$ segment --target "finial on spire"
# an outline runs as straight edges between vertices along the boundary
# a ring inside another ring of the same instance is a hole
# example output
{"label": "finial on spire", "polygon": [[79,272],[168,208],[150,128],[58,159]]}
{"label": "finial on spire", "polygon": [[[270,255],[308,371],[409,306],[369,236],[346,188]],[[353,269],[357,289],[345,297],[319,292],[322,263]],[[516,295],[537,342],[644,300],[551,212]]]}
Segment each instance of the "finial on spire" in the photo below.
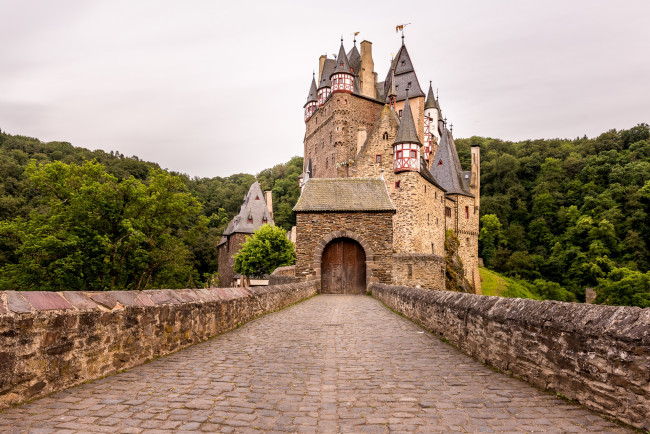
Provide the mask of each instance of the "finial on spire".
{"label": "finial on spire", "polygon": [[396,28],[396,32],[397,32],[401,30],[402,34],[401,36],[402,40],[402,45],[404,45],[404,27],[412,23],[407,23],[405,24],[397,25]]}
{"label": "finial on spire", "polygon": [[447,122],[447,119],[445,115],[445,118],[443,120],[444,125],[446,126]]}
{"label": "finial on spire", "polygon": [[356,36],[361,32],[356,31],[358,32],[354,32],[353,43],[356,47]]}
{"label": "finial on spire", "polygon": [[451,123],[450,126],[450,132],[454,133],[453,132],[453,123]]}

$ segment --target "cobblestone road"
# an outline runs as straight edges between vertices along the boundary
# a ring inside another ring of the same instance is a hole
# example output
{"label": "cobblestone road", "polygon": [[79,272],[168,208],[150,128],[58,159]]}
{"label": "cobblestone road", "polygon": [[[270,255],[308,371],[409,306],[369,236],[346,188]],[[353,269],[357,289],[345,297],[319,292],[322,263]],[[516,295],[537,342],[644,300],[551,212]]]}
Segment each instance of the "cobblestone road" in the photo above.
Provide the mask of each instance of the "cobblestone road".
{"label": "cobblestone road", "polygon": [[598,416],[487,368],[423,331],[417,326],[391,312],[374,299],[364,296],[327,296],[323,295],[249,323],[238,329],[204,343],[114,376],[92,382],[0,413],[0,432],[159,432],[163,430],[225,432],[295,431],[300,432],[466,432],[541,431],[562,432],[627,431]]}

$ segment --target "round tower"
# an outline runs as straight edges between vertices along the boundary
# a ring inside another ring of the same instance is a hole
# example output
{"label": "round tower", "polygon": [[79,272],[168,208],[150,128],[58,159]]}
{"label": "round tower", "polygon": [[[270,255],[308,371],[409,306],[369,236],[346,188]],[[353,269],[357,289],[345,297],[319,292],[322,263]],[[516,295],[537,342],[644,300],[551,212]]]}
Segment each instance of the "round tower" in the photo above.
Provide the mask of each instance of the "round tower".
{"label": "round tower", "polygon": [[405,171],[420,171],[420,153],[422,145],[418,137],[408,97],[408,90],[407,92],[402,117],[396,138],[393,144],[394,166],[394,173]]}
{"label": "round tower", "polygon": [[424,120],[424,157],[426,161],[430,160],[433,148],[434,136],[437,143],[438,139],[438,120],[439,108],[433,93],[431,81],[425,105]]}
{"label": "round tower", "polygon": [[335,68],[330,78],[332,86],[332,93],[340,93],[338,92],[351,93],[354,91],[354,73],[349,63],[343,44],[343,40],[341,38],[341,44],[338,56],[337,56]]}
{"label": "round tower", "polygon": [[318,92],[316,87],[315,78],[315,74],[314,74],[311,85],[306,104],[304,106],[305,113],[304,114],[304,119],[306,123],[318,108]]}

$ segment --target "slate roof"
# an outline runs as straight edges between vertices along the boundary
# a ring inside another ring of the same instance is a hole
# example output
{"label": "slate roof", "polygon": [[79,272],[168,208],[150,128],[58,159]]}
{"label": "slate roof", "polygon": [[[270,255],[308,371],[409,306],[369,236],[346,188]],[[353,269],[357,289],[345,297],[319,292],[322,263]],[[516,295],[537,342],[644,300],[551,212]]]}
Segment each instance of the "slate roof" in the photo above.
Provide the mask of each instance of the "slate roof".
{"label": "slate roof", "polygon": [[361,57],[359,52],[356,46],[356,41],[355,44],[348,54],[347,57],[348,55],[349,66],[354,69],[353,70],[354,73],[357,74],[359,73],[361,62]]}
{"label": "slate roof", "polygon": [[415,124],[411,110],[409,100],[407,95],[404,106],[402,117],[396,137],[394,143],[415,143],[422,145],[417,135]]}
{"label": "slate roof", "polygon": [[318,85],[318,89],[325,87],[331,87],[331,82],[330,78],[335,68],[336,64],[336,60],[332,59],[325,59],[323,67],[322,74],[320,79],[320,83]]}
{"label": "slate roof", "polygon": [[315,77],[313,77],[310,89],[307,100],[305,106],[311,102],[318,102],[317,91],[315,80]]}
{"label": "slate roof", "polygon": [[[266,217],[268,225],[274,225],[274,222],[268,210],[259,182],[255,182],[251,186],[247,194],[244,199],[240,212],[231,220],[223,234],[225,236],[235,233],[254,233],[255,230],[262,226],[264,217]],[[250,215],[252,218],[252,223],[247,223]]]}
{"label": "slate roof", "polygon": [[[406,97],[406,89],[409,88],[409,95],[411,98],[420,97],[424,97],[425,95],[420,86],[408,52],[405,45],[402,45],[397,55],[393,60],[385,81],[382,96],[386,97],[393,82],[397,91],[397,101],[403,101]],[[394,79],[392,79],[392,73],[394,73]]]}
{"label": "slate roof", "polygon": [[355,75],[351,72],[349,63],[342,41],[340,46],[339,53],[337,57],[335,67],[333,71],[330,76],[337,73],[346,73],[351,75]]}
{"label": "slate roof", "polygon": [[425,104],[425,110],[430,108],[434,108],[439,109],[439,106],[433,92],[432,87],[431,80],[430,82],[430,86],[428,92],[428,93]]}
{"label": "slate roof", "polygon": [[293,209],[295,212],[349,211],[395,211],[383,178],[313,178],[308,180],[303,187],[301,195],[296,205]]}
{"label": "slate roof", "polygon": [[445,189],[448,194],[457,194],[474,197],[467,189],[463,178],[464,173],[462,170],[451,132],[445,127],[443,127],[439,146],[433,159],[430,171],[437,183]]}

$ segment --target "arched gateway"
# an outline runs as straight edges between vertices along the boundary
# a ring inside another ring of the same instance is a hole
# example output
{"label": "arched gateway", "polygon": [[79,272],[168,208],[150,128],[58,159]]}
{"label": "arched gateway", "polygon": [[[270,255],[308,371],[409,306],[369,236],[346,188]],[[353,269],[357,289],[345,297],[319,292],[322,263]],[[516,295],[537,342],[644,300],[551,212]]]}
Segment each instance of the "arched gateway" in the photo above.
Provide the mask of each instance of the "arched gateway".
{"label": "arched gateway", "polygon": [[321,293],[360,294],[364,294],[366,290],[366,255],[362,246],[355,240],[348,238],[338,238],[333,240],[327,245],[323,251],[321,263]]}

